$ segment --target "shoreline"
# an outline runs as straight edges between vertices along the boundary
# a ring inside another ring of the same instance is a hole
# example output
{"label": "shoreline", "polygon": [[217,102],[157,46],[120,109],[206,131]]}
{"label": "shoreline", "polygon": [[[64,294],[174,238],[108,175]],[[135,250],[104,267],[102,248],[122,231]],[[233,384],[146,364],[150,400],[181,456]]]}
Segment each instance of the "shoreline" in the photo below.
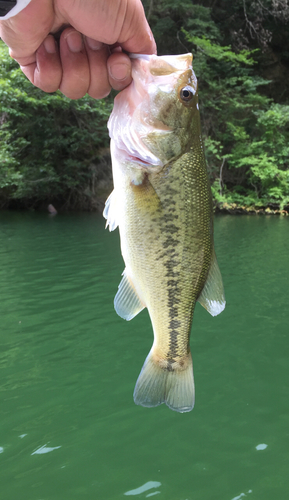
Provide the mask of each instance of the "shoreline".
{"label": "shoreline", "polygon": [[289,216],[289,206],[283,209],[271,207],[269,206],[265,207],[265,206],[261,207],[251,206],[242,206],[235,203],[228,203],[216,203],[214,206],[214,213],[216,214],[220,213],[224,214],[239,215],[274,215]]}
{"label": "shoreline", "polygon": [[[105,202],[111,192],[109,191],[94,197],[87,203],[77,207],[77,204],[73,204],[69,207],[64,200],[53,200],[37,203],[18,203],[13,200],[14,202],[7,206],[0,206],[0,211],[21,211],[50,212],[49,206],[53,205],[57,213],[80,212],[89,212],[102,213],[105,205]],[[289,216],[289,205],[287,205],[282,209],[272,205],[258,207],[253,205],[247,206],[234,203],[219,203],[213,200],[213,208],[214,214],[245,215],[270,215]]]}

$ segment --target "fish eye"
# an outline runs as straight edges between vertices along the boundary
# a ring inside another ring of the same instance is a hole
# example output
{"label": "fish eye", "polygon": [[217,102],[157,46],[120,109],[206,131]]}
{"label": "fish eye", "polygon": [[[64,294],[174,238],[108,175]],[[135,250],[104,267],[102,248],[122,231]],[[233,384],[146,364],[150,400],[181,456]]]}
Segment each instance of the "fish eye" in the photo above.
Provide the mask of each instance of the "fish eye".
{"label": "fish eye", "polygon": [[180,99],[185,103],[187,103],[191,101],[195,94],[195,92],[193,88],[189,86],[186,86],[180,89]]}

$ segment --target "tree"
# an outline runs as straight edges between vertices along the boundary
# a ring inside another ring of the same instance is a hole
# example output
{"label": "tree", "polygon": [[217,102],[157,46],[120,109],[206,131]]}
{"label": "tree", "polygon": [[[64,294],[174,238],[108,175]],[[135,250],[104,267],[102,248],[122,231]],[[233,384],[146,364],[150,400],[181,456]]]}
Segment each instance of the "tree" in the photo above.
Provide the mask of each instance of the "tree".
{"label": "tree", "polygon": [[198,79],[202,127],[208,167],[215,199],[219,203],[230,202],[245,205],[264,205],[273,204],[281,207],[289,202],[288,153],[289,132],[288,105],[284,103],[277,104],[267,95],[270,81],[262,77],[262,58],[268,53],[270,41],[275,37],[272,20],[282,27],[286,21],[288,12],[281,9],[281,3],[288,6],[286,0],[267,0],[248,3],[244,0],[233,2],[227,0],[195,3],[185,0],[161,0],[156,4],[143,2],[150,11],[150,19],[160,51],[166,53],[171,52],[190,51],[194,54],[193,67]]}
{"label": "tree", "polygon": [[103,165],[97,165],[103,149],[109,145],[106,124],[112,108],[112,101],[108,99],[97,101],[87,96],[77,101],[70,100],[60,93],[46,94],[31,85],[13,60],[9,58],[6,47],[1,43],[0,50],[0,101],[0,117],[1,122],[0,135],[1,146],[0,151],[0,201],[3,207],[15,200],[24,200],[27,205],[37,204],[43,200],[60,200],[68,205],[89,207],[92,185],[96,178],[101,179],[103,175]]}

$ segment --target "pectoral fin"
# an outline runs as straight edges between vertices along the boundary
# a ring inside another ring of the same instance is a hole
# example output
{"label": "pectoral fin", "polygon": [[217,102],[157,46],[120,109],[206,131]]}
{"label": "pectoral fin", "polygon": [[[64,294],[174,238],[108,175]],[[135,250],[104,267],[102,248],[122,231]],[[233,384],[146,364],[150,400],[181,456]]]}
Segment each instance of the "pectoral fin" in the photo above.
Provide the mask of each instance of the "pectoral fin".
{"label": "pectoral fin", "polygon": [[224,310],[226,304],[222,279],[219,267],[216,258],[215,251],[213,250],[212,260],[207,279],[202,291],[198,299],[199,303],[213,316],[216,316]]}
{"label": "pectoral fin", "polygon": [[126,269],[123,273],[123,278],[118,288],[118,291],[115,297],[114,302],[114,306],[116,311],[119,316],[128,321],[137,315],[145,306],[142,302],[137,294],[132,282],[128,276],[127,276]]}
{"label": "pectoral fin", "polygon": [[105,206],[103,213],[104,218],[107,219],[106,226],[107,227],[108,226],[109,227],[109,231],[113,231],[118,225],[117,214],[117,210],[116,195],[114,189],[111,194],[109,196],[106,201]]}

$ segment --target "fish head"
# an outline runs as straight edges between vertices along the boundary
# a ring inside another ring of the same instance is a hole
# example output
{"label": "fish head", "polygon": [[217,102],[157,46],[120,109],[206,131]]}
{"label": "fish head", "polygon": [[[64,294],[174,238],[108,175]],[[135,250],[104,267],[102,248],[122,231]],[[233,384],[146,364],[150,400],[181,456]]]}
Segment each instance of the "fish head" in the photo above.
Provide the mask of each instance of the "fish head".
{"label": "fish head", "polygon": [[136,167],[151,172],[158,172],[168,163],[186,151],[190,146],[192,134],[195,128],[199,135],[199,120],[197,80],[192,68],[192,54],[171,56],[139,55],[131,55],[132,67],[132,83],[116,97],[113,110],[108,125],[111,137],[117,150],[117,154],[124,164],[128,162]]}

